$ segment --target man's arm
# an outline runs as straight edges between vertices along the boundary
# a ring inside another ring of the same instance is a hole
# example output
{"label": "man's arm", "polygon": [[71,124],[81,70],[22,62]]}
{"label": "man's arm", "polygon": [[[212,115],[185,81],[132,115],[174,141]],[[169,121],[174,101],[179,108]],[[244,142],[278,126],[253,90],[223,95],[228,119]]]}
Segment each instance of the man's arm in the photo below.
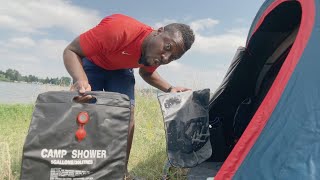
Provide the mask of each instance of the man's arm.
{"label": "man's arm", "polygon": [[144,69],[145,68],[140,68],[139,71],[140,76],[149,84],[165,92],[167,92],[169,88],[171,90],[168,92],[182,92],[190,90],[192,90],[187,88],[181,87],[174,87],[171,85],[160,76],[158,72],[154,71],[155,72],[149,72]]}
{"label": "man's arm", "polygon": [[73,84],[70,90],[77,91],[81,92],[79,93],[83,93],[86,91],[91,91],[91,87],[88,82],[88,79],[83,69],[82,65],[82,61],[81,59],[85,56],[82,50],[81,49],[79,41],[79,37],[77,37],[66,47],[63,53],[63,58],[65,66],[67,70],[73,79]]}

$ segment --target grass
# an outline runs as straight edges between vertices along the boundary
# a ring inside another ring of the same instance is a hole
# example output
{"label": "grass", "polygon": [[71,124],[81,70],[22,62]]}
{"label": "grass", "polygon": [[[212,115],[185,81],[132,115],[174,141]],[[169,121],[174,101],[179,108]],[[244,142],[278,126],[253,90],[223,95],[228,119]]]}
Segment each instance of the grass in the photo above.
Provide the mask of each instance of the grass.
{"label": "grass", "polygon": [[0,75],[0,81],[9,82],[10,82],[10,80]]}
{"label": "grass", "polygon": [[0,179],[7,179],[9,180],[14,179],[18,179],[20,172],[20,168],[22,153],[22,148],[29,125],[31,118],[33,107],[32,105],[0,105],[0,165]]}
{"label": "grass", "polygon": [[[137,93],[136,99],[135,116],[135,133],[128,168],[132,175],[148,180],[161,179],[164,165],[166,161],[166,148],[165,135],[162,118],[159,105],[155,95],[147,94]],[[7,180],[14,180],[19,179],[23,144],[29,127],[33,109],[33,105],[19,105],[21,104],[12,105],[0,104],[0,179]],[[181,180],[186,179],[185,174],[185,170],[179,169],[173,169],[170,173],[170,179],[174,179]]]}

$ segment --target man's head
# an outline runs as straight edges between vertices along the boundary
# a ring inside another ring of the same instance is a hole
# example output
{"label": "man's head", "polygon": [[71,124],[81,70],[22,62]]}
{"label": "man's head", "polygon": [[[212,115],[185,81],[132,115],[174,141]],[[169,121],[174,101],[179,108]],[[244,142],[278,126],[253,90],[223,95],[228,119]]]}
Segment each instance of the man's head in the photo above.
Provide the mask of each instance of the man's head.
{"label": "man's head", "polygon": [[144,64],[146,66],[157,66],[170,63],[175,60],[180,58],[186,51],[190,49],[195,39],[193,31],[188,25],[176,23],[172,23],[164,27],[159,28],[158,30],[153,32],[144,40],[142,48],[142,54],[141,58],[139,62],[140,64]]}

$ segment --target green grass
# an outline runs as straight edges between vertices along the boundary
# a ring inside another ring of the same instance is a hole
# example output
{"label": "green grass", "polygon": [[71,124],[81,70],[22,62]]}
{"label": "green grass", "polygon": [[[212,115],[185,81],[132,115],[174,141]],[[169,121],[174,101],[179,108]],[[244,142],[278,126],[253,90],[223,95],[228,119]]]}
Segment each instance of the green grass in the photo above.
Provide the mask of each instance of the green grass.
{"label": "green grass", "polygon": [[0,81],[9,82],[10,82],[10,80],[2,76],[0,76]]}
{"label": "green grass", "polygon": [[[166,161],[166,150],[165,135],[162,118],[158,101],[154,95],[137,93],[136,99],[135,116],[135,133],[128,168],[131,174],[138,177],[149,180],[157,179],[161,179],[163,167]],[[29,127],[33,109],[33,105],[12,105],[0,104],[0,179],[9,180],[13,179],[14,180],[19,179],[23,144]],[[170,179],[177,179],[181,180],[185,179],[185,171],[180,169],[175,169],[170,172]]]}
{"label": "green grass", "polygon": [[22,153],[22,148],[29,125],[31,118],[33,107],[32,105],[0,105],[0,177],[3,179],[18,179],[20,172],[20,168]]}

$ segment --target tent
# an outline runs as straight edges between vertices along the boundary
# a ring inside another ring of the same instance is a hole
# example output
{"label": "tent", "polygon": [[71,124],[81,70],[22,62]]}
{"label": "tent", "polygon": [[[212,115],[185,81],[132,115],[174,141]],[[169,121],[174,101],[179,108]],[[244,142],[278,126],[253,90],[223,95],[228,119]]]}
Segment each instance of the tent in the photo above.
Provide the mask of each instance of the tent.
{"label": "tent", "polygon": [[223,81],[210,100],[210,110],[209,114],[211,131],[212,157],[205,163],[224,161],[220,169],[216,173],[213,169],[208,177],[212,177],[216,180],[241,179],[320,179],[320,101],[320,78],[318,74],[320,66],[320,25],[320,0],[266,0],[258,12],[250,29],[245,47],[239,48]]}

